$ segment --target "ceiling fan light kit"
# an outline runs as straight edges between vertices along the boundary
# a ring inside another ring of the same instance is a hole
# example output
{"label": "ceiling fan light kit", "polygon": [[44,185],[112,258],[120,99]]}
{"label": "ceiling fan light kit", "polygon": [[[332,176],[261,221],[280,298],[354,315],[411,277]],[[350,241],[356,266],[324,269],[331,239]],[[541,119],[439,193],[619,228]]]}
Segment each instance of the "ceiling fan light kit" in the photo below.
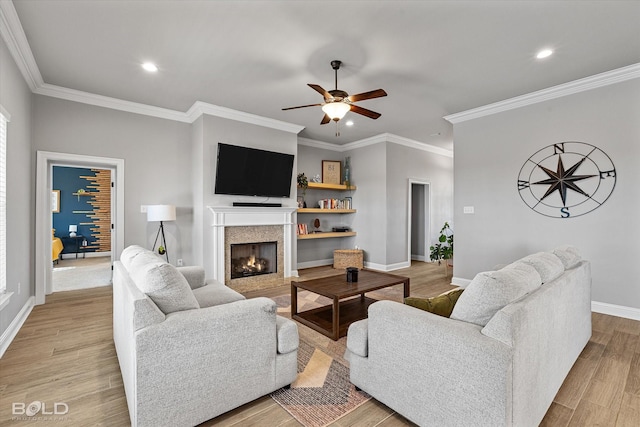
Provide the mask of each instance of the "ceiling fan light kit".
{"label": "ceiling fan light kit", "polygon": [[325,103],[322,107],[322,110],[328,115],[331,120],[337,121],[343,118],[350,109],[350,107],[347,103],[341,102],[333,102],[329,103]]}
{"label": "ceiling fan light kit", "polygon": [[[338,89],[337,84],[337,73],[342,63],[340,60],[332,60],[331,65],[335,73],[335,89],[328,91],[316,84],[309,84],[307,85],[322,95],[325,103],[304,105],[295,107],[284,108],[281,110],[287,110],[317,106],[320,106],[325,114],[320,124],[325,124],[333,121],[337,122],[343,118],[349,111],[374,119],[380,118],[381,114],[353,104],[355,102],[381,97],[387,96],[387,93],[382,89],[378,89],[371,91],[350,96],[347,92]],[[339,136],[338,132],[335,136]]]}

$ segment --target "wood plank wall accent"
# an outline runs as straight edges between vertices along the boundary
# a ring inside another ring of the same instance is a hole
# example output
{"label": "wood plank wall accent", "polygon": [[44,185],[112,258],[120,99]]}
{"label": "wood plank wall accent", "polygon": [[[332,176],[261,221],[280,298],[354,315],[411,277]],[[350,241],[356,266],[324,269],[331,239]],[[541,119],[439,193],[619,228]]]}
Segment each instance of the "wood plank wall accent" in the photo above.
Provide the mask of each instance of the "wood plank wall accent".
{"label": "wood plank wall accent", "polygon": [[92,225],[91,229],[91,236],[97,240],[87,247],[100,252],[111,250],[111,171],[102,169],[91,169],[95,172],[95,176],[79,176],[91,183],[87,185],[87,193],[90,193],[90,198],[87,203],[92,206],[93,210],[86,216],[92,221],[86,225]]}

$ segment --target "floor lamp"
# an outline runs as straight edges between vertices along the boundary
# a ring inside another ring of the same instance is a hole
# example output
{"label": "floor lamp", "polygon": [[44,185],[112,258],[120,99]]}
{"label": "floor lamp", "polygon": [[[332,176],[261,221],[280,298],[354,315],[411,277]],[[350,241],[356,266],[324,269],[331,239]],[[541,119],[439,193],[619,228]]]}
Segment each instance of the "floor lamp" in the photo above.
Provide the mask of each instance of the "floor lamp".
{"label": "floor lamp", "polygon": [[160,236],[161,238],[161,243],[159,248],[162,248],[160,254],[164,253],[166,257],[167,262],[169,262],[168,254],[165,237],[163,223],[165,221],[176,221],[176,209],[174,205],[149,205],[147,208],[147,221],[152,222],[159,221],[160,224],[152,250],[155,251],[156,245]]}

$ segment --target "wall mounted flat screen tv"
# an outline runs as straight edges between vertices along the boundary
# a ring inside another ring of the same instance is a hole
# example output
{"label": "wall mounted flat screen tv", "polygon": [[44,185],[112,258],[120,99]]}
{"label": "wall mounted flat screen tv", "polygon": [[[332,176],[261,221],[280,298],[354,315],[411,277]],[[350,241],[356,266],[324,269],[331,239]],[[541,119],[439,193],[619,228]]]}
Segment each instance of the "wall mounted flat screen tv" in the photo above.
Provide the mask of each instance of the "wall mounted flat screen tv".
{"label": "wall mounted flat screen tv", "polygon": [[290,197],[294,159],[294,155],[250,148],[228,144],[218,143],[218,149],[215,188],[215,194],[273,197]]}

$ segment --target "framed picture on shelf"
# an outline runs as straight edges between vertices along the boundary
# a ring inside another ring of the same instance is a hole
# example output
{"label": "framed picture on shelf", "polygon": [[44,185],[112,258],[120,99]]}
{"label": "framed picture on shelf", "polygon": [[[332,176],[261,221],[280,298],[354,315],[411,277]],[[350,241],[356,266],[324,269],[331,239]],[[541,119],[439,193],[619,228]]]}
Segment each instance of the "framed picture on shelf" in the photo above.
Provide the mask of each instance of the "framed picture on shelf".
{"label": "framed picture on shelf", "polygon": [[322,182],[330,184],[341,184],[341,161],[322,160]]}
{"label": "framed picture on shelf", "polygon": [[52,190],[51,195],[51,205],[52,213],[59,213],[60,211],[60,190]]}

